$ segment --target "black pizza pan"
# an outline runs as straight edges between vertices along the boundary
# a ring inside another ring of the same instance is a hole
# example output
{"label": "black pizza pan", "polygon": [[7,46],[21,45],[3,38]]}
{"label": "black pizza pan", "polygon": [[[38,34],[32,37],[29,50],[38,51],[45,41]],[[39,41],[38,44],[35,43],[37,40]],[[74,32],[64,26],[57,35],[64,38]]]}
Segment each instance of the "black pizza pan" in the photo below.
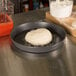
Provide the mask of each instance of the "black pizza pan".
{"label": "black pizza pan", "polygon": [[[46,22],[31,22],[29,23],[25,23],[18,26],[13,29],[11,33],[11,40],[12,44],[22,51],[22,52],[37,53],[45,53],[50,52],[55,50],[59,50],[57,49],[60,48],[64,45],[64,41],[66,34],[65,30],[61,27],[55,24]],[[52,35],[53,37],[52,42],[51,42],[48,44],[44,46],[34,46],[26,42],[25,37],[26,33],[30,31],[30,30],[37,29],[38,28],[47,28],[51,33],[52,31]]]}

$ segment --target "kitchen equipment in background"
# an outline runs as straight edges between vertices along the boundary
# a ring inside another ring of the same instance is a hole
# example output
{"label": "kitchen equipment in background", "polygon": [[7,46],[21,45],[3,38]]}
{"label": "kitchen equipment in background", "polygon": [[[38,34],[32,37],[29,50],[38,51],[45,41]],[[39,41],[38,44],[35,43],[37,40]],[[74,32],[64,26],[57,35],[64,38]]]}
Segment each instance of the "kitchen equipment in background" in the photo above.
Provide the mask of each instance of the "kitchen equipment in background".
{"label": "kitchen equipment in background", "polygon": [[29,6],[30,5],[26,4],[24,6],[24,11],[27,12],[29,11]]}
{"label": "kitchen equipment in background", "polygon": [[[50,23],[46,22],[29,22],[31,23],[27,23],[19,25],[19,26],[14,28],[11,34],[11,40],[12,44],[21,50],[22,52],[35,53],[39,54],[40,53],[46,53],[54,51],[58,49],[58,48],[62,48],[63,44],[64,46],[64,41],[66,34],[63,28],[60,27],[55,25],[55,24]],[[36,29],[37,28],[46,28],[50,31],[52,32],[53,38],[52,42],[51,42],[48,44],[44,46],[33,46],[26,42],[24,38],[25,38],[26,33],[31,30]]]}
{"label": "kitchen equipment in background", "polygon": [[73,4],[73,0],[49,0],[50,12],[51,15],[58,18],[62,18],[69,17],[71,15],[72,11]]}
{"label": "kitchen equipment in background", "polygon": [[7,5],[8,10],[6,11],[8,15],[13,15],[14,13],[14,4],[9,0],[8,0]]}
{"label": "kitchen equipment in background", "polygon": [[40,3],[39,7],[41,8],[45,7],[44,6],[41,0]]}
{"label": "kitchen equipment in background", "polygon": [[33,8],[34,10],[39,9],[39,0],[33,0]]}
{"label": "kitchen equipment in background", "polygon": [[[74,36],[72,37],[76,37],[76,30],[75,26],[76,26],[74,22],[76,21],[76,6],[73,6],[73,8],[72,15],[70,17],[64,18],[57,18],[51,15],[49,11],[46,12],[46,19],[47,21],[55,23],[60,26],[64,28],[68,33],[68,34]],[[74,26],[73,27],[73,25],[74,25]]]}
{"label": "kitchen equipment in background", "polygon": [[7,10],[8,11],[9,11],[8,8],[9,10],[8,5],[8,0],[1,0],[0,3],[0,37],[4,36],[9,35],[13,27],[13,23],[12,19],[9,15],[11,15],[11,11],[10,14],[8,14]]}
{"label": "kitchen equipment in background", "polygon": [[10,15],[14,14],[14,4],[9,0],[0,0],[0,13],[8,13],[6,14]]}
{"label": "kitchen equipment in background", "polygon": [[48,7],[49,5],[49,0],[41,0],[43,4],[44,7]]}

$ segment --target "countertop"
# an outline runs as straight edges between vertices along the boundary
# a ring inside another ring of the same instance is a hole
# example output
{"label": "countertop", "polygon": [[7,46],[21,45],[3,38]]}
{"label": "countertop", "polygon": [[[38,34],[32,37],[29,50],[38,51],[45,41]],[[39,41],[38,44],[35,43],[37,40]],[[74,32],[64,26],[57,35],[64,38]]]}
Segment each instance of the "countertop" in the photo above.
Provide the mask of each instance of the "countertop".
{"label": "countertop", "polygon": [[[19,53],[14,51],[18,50],[20,50],[14,47],[12,49],[10,42],[10,36],[0,37],[0,76],[76,76],[76,58],[75,60],[76,56],[76,38],[70,37],[72,36],[67,35],[64,41],[64,46],[61,48],[52,52],[45,54],[40,54],[24,53]],[[48,9],[46,8],[44,9],[36,10],[25,13],[26,12],[22,13],[13,15],[12,18],[14,22],[14,27],[15,27],[21,24],[28,22],[41,21],[45,19],[45,13]]]}

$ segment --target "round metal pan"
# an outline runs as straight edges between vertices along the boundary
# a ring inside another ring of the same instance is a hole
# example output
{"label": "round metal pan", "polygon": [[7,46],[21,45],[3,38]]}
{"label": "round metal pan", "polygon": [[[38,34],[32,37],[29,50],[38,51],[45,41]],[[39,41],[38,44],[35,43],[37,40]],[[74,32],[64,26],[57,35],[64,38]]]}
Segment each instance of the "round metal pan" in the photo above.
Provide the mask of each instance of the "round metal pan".
{"label": "round metal pan", "polygon": [[[50,52],[56,50],[61,47],[62,47],[66,34],[63,28],[60,27],[54,24],[45,22],[32,22],[28,23],[22,24],[14,28],[12,32],[11,33],[11,38],[12,44],[16,46],[18,48],[23,52],[36,53],[45,53]],[[26,42],[24,38],[27,32],[31,30],[39,28],[44,28],[42,27],[46,28],[52,32],[53,38],[52,42],[51,42],[48,44],[44,46],[34,46]]]}

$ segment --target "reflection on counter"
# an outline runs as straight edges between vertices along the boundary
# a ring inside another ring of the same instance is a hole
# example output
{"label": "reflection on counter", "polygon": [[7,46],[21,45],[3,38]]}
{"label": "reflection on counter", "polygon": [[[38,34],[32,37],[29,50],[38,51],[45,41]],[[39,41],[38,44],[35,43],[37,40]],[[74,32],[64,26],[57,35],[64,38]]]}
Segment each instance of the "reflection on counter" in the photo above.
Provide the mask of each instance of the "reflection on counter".
{"label": "reflection on counter", "polygon": [[[24,60],[27,60],[26,64],[28,69],[27,74],[30,76],[31,72],[29,75],[29,71],[32,72],[33,76],[52,76],[50,75],[55,76],[70,76],[68,69],[68,67],[64,64],[66,64],[62,56],[62,51],[65,51],[63,49],[64,47],[49,53],[39,54],[30,53],[26,52],[23,52],[17,48],[13,45],[10,47],[12,48],[14,53],[19,57],[20,57]],[[29,65],[31,67],[28,67],[28,63]],[[46,64],[45,62],[46,60]]]}

